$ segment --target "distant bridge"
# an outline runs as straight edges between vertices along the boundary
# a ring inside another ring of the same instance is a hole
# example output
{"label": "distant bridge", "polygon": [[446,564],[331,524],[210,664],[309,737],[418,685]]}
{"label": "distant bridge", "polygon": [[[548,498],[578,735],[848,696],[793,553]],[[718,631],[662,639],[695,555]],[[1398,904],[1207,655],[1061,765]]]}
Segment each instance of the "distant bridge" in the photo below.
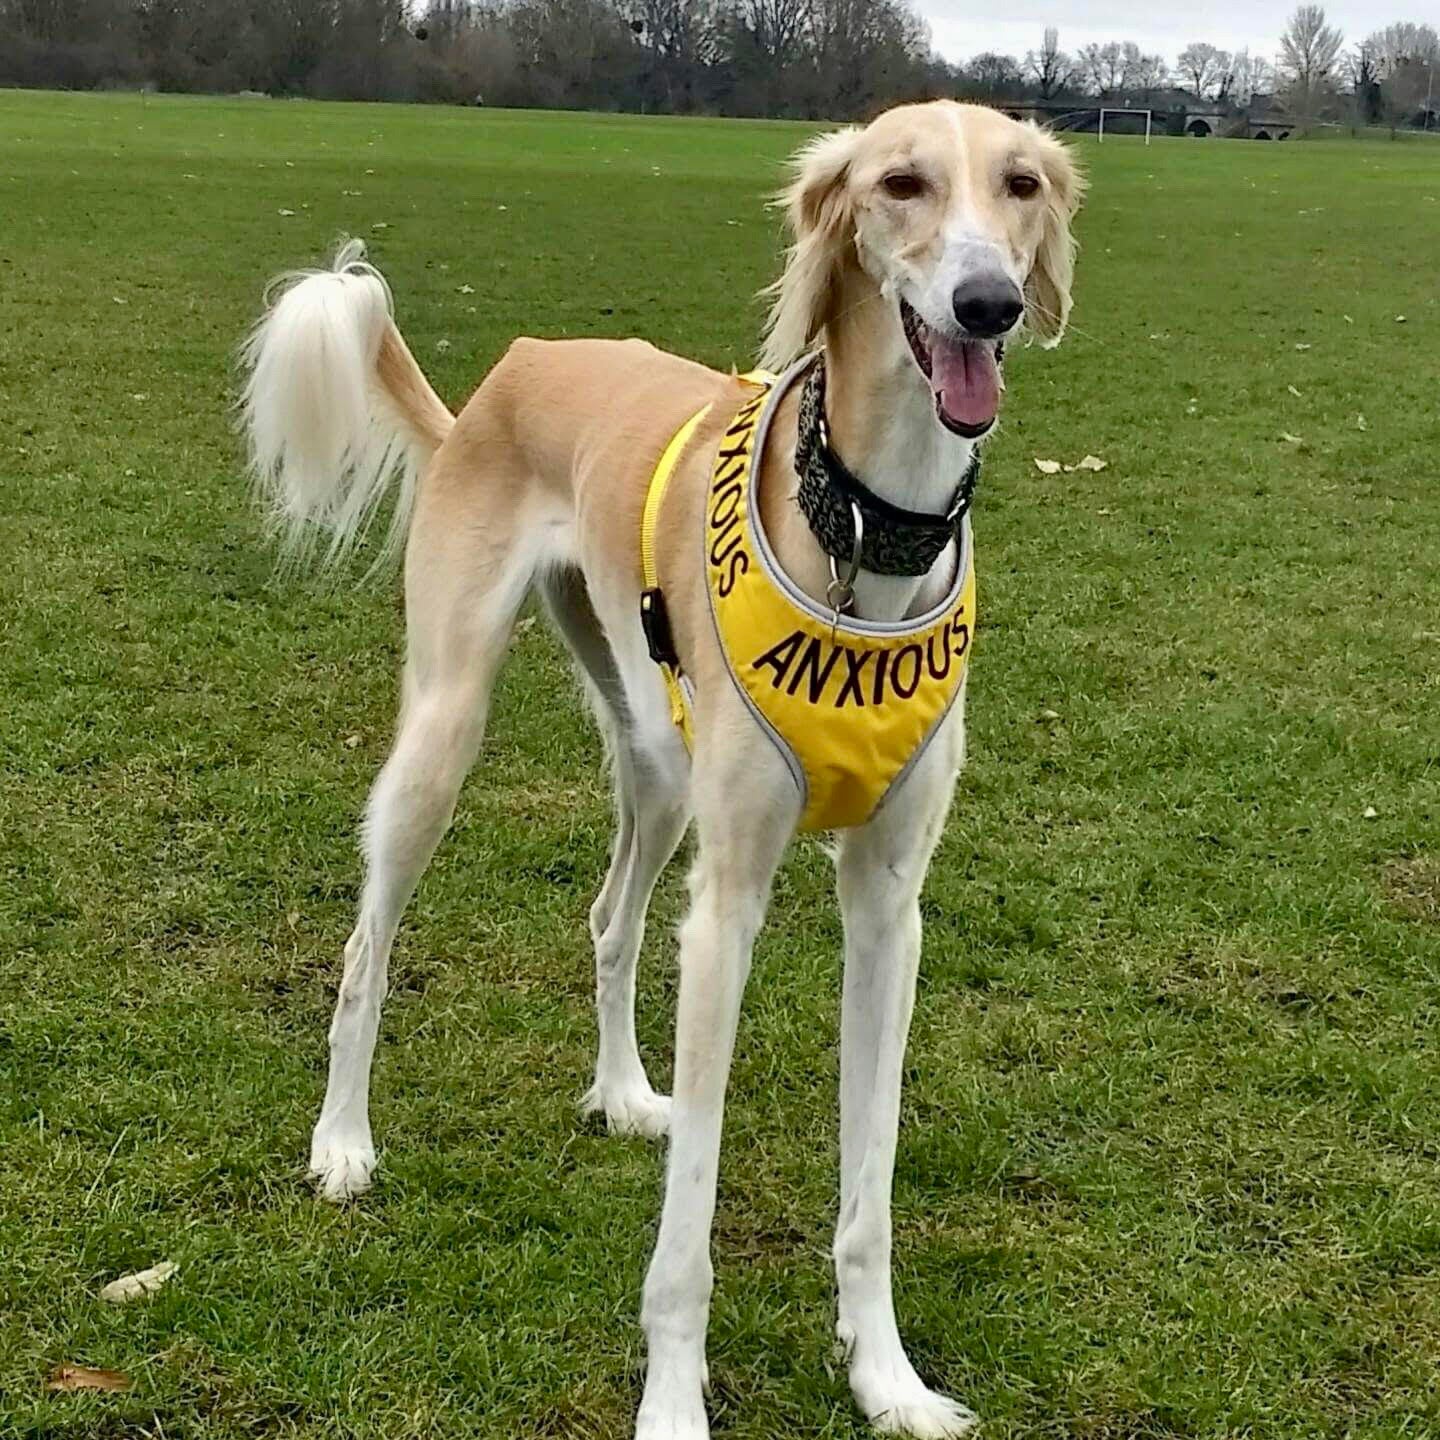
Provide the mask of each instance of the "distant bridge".
{"label": "distant bridge", "polygon": [[[1220,133],[1235,135],[1243,126],[1244,138],[1262,140],[1285,140],[1293,131],[1293,121],[1275,109],[1253,114],[1225,111],[1211,104],[1198,104],[1179,111],[1183,118],[1182,134],[1196,138],[1207,138]],[[1071,106],[1028,102],[1004,106],[1006,112],[1016,119],[1032,119],[1055,130],[1093,133],[1098,130],[1100,107],[1075,108]],[[1158,107],[1151,109],[1155,128],[1163,133],[1176,117],[1177,107]],[[1107,107],[1107,130],[1116,123],[1113,117],[1124,115],[1124,107]],[[1143,113],[1143,107],[1136,117],[1137,123]]]}

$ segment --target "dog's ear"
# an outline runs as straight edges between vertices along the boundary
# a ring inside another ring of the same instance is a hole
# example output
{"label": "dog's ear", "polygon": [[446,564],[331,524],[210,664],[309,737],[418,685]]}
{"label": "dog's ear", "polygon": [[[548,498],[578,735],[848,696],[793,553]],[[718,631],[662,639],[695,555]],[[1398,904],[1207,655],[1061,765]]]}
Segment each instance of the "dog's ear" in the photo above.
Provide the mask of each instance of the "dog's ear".
{"label": "dog's ear", "polygon": [[1063,336],[1071,306],[1071,293],[1076,245],[1071,233],[1071,222],[1083,198],[1086,183],[1067,147],[1053,136],[1035,127],[1040,143],[1041,161],[1046,180],[1044,232],[1025,286],[1025,326],[1047,348],[1057,345]]}
{"label": "dog's ear", "polygon": [[854,240],[854,218],[849,197],[849,171],[862,131],[852,128],[819,136],[803,147],[792,160],[794,178],[777,199],[785,210],[793,240],[782,275],[764,293],[774,298],[765,329],[761,363],[772,370],[781,370],[803,355],[824,325],[832,306],[837,275]]}

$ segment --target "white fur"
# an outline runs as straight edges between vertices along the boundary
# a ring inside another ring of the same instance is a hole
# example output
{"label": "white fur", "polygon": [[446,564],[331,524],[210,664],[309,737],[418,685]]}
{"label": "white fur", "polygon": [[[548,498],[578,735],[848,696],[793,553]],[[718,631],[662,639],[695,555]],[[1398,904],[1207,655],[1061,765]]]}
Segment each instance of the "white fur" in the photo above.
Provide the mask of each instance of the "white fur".
{"label": "white fur", "polygon": [[364,259],[364,242],[351,239],[340,246],[329,269],[294,272],[279,281],[278,297],[242,346],[242,363],[248,373],[241,404],[253,475],[291,554],[310,550],[320,532],[330,532],[323,558],[327,565],[346,556],[364,537],[392,482],[399,481],[396,505],[381,559],[404,537],[419,466],[430,454],[374,379],[376,358],[391,315],[391,295],[381,273]]}

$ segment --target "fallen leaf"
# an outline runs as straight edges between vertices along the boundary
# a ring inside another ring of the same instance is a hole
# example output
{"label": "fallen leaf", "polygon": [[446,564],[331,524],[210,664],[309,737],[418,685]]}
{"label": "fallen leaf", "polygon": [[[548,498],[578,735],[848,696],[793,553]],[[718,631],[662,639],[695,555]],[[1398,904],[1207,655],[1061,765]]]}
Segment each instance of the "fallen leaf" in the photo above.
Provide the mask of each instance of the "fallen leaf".
{"label": "fallen leaf", "polygon": [[1286,432],[1282,432],[1279,438],[1284,442],[1297,445],[1304,443],[1302,437]]}
{"label": "fallen leaf", "polygon": [[508,206],[501,204],[497,206],[497,211],[504,212],[508,211]]}
{"label": "fallen leaf", "polygon": [[1060,462],[1054,460],[1035,457],[1034,464],[1041,473],[1049,475],[1059,473],[1062,468]]}
{"label": "fallen leaf", "polygon": [[1357,414],[1356,421],[1357,428],[1362,431],[1368,430],[1368,424],[1365,417],[1362,412],[1361,414]]}
{"label": "fallen leaf", "polygon": [[458,287],[458,293],[465,295],[474,294],[474,287],[467,283]]}
{"label": "fallen leaf", "polygon": [[149,397],[148,392],[136,392],[132,394],[131,398],[138,402],[143,402],[148,401]]}
{"label": "fallen leaf", "polygon": [[1049,708],[1040,710],[1037,718],[1041,722],[1052,723],[1061,719],[1059,712]]}
{"label": "fallen leaf", "polygon": [[1098,472],[1107,468],[1108,462],[1092,454],[1087,454],[1076,465],[1076,469]]}
{"label": "fallen leaf", "polygon": [[276,212],[282,217],[290,217],[294,216],[296,212],[292,209],[285,208],[281,208]]}
{"label": "fallen leaf", "polygon": [[1372,820],[1378,817],[1378,812],[1374,806],[1367,806],[1363,812],[1363,819]]}
{"label": "fallen leaf", "polygon": [[346,737],[343,743],[345,748],[353,750],[361,744],[362,737],[358,734],[353,734]]}
{"label": "fallen leaf", "polygon": [[128,302],[125,298],[118,296],[112,296],[113,303],[123,306],[128,304]]}
{"label": "fallen leaf", "polygon": [[127,1376],[116,1371],[73,1365],[62,1365],[55,1368],[46,1379],[45,1386],[46,1391],[69,1391],[92,1390],[116,1392],[130,1389],[131,1381]]}
{"label": "fallen leaf", "polygon": [[1406,323],[1407,316],[1401,314],[1394,317],[1396,323]]}
{"label": "fallen leaf", "polygon": [[1296,343],[1294,347],[1296,351],[1307,351],[1313,347],[1308,343]]}
{"label": "fallen leaf", "polygon": [[117,1278],[102,1288],[99,1298],[113,1304],[122,1304],[158,1291],[176,1272],[178,1267],[172,1262],[162,1261],[153,1267]]}
{"label": "fallen leaf", "polygon": [[388,222],[374,222],[371,228],[375,230],[381,230],[389,228],[388,226]]}
{"label": "fallen leaf", "polygon": [[1343,314],[1342,318],[1346,323],[1351,324],[1355,323],[1352,317],[1347,314]]}
{"label": "fallen leaf", "polygon": [[1302,392],[1301,392],[1292,384],[1287,386],[1287,390],[1296,398],[1303,398]]}
{"label": "fallen leaf", "polygon": [[1098,516],[1107,517],[1111,516],[1115,513],[1110,507],[1104,507],[1099,509],[1095,512]]}
{"label": "fallen leaf", "polygon": [[442,338],[436,342],[435,348],[439,351],[443,352],[447,351],[451,346],[451,342],[447,339]]}

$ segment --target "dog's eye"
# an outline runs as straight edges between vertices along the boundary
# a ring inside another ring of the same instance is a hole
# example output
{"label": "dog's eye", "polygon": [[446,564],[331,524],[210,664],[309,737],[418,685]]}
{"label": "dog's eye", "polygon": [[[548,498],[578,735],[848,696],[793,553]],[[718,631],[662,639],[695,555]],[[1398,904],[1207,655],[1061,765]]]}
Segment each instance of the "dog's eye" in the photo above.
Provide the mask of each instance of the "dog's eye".
{"label": "dog's eye", "polygon": [[896,172],[885,177],[882,183],[888,195],[895,199],[906,200],[915,198],[922,194],[925,188],[924,183],[917,175],[905,172]]}
{"label": "dog's eye", "polygon": [[1012,174],[1008,179],[1007,186],[1010,194],[1018,198],[1026,199],[1034,197],[1038,193],[1040,186],[1039,181],[1035,176],[1023,173]]}

